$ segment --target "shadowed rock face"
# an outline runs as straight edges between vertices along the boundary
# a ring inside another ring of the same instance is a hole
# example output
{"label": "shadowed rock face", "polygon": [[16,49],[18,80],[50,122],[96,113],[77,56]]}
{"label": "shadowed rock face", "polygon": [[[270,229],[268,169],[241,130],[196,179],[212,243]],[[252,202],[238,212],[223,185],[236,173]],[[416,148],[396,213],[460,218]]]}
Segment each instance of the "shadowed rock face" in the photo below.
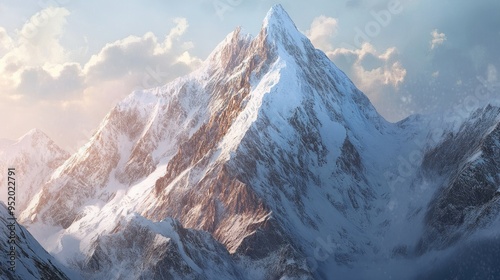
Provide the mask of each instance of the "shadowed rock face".
{"label": "shadowed rock face", "polygon": [[[112,233],[97,239],[93,244],[93,250],[88,259],[80,265],[86,277],[97,278],[111,277],[116,278],[139,279],[248,279],[248,276],[243,274],[237,258],[232,257],[223,245],[218,242],[207,232],[184,228],[178,221],[169,218],[160,222],[153,223],[137,215],[130,220],[122,223],[114,229]],[[281,247],[279,243],[260,243],[267,248],[260,250],[253,246],[248,249],[261,253],[264,249],[269,252],[264,256],[255,256],[257,260],[264,259],[262,267],[266,269],[265,279],[276,279],[282,277],[291,277],[299,279],[310,279],[310,273],[299,266],[288,261],[298,257],[296,252],[291,247]],[[129,271],[124,272],[123,267],[141,267],[131,272]],[[252,256],[252,252],[246,252],[241,255]],[[257,234],[249,238],[254,240],[259,238]],[[130,254],[131,251],[135,253],[132,258]]]}
{"label": "shadowed rock face", "polygon": [[10,230],[6,227],[12,223],[11,217],[8,213],[6,206],[0,202],[0,245],[2,249],[2,253],[0,257],[1,264],[0,269],[0,279],[14,279],[18,280],[33,279],[52,279],[56,280],[71,279],[66,275],[67,270],[62,265],[46,252],[24,227],[18,224],[15,225],[17,237],[16,240],[16,271],[9,270],[7,250],[11,245],[9,241]]}
{"label": "shadowed rock face", "polygon": [[[184,229],[177,220],[168,219],[157,223],[152,223],[137,215],[130,220],[121,224],[110,234],[97,239],[94,243],[94,250],[86,262],[81,265],[85,274],[93,278],[109,275],[116,278],[139,279],[213,279],[217,277],[224,279],[239,279],[243,278],[235,265],[226,249],[206,232]],[[133,275],[129,275],[130,271],[124,272],[119,268],[139,266],[141,268],[133,271]],[[212,275],[213,267],[218,267],[218,275]],[[135,252],[134,257],[129,256],[131,251]]]}
{"label": "shadowed rock face", "polygon": [[456,134],[448,134],[444,141],[438,145],[426,155],[423,164],[424,168],[430,173],[436,172],[446,177],[445,181],[429,206],[425,221],[426,225],[426,231],[418,246],[418,251],[423,252],[431,248],[445,248],[480,228],[488,225],[489,221],[498,215],[500,208],[500,152],[500,108],[489,106],[475,112],[462,126]]}
{"label": "shadowed rock face", "polygon": [[[186,192],[182,190],[173,190],[167,195],[159,198],[159,205],[164,206],[156,208],[148,214],[153,217],[170,216],[181,220],[184,226],[194,228],[199,228],[213,233],[215,238],[224,244],[230,252],[234,252],[243,238],[247,235],[254,231],[251,225],[258,223],[269,215],[269,210],[263,205],[261,200],[244,184],[229,174],[226,168],[222,166],[207,174],[197,185],[198,189]],[[234,235],[228,235],[234,223],[242,223],[247,229]],[[192,209],[203,209],[202,211],[193,213]],[[183,207],[171,207],[179,204]]]}

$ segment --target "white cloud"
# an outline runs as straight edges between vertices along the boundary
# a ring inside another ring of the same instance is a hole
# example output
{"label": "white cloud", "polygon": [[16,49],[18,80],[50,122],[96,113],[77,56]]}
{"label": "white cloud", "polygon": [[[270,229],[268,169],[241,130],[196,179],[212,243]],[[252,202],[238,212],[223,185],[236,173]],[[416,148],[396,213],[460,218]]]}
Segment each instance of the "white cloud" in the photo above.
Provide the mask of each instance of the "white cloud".
{"label": "white cloud", "polygon": [[27,21],[18,33],[18,42],[25,56],[29,56],[31,65],[35,63],[39,65],[47,64],[62,63],[65,61],[66,52],[59,42],[59,39],[62,34],[66,21],[66,17],[70,14],[68,10],[64,8],[49,7],[38,12]]}
{"label": "white cloud", "polygon": [[497,70],[495,66],[491,64],[488,65],[487,74],[487,81],[491,83],[493,83],[497,82]]}
{"label": "white cloud", "polygon": [[442,45],[447,39],[445,34],[443,33],[439,33],[437,29],[434,29],[431,33],[432,39],[430,43],[431,47],[431,49],[433,49],[440,45]]}
{"label": "white cloud", "polygon": [[0,27],[0,59],[8,50],[12,49],[12,40],[3,27]]}
{"label": "white cloud", "polygon": [[332,42],[338,31],[338,23],[337,19],[321,16],[314,19],[309,29],[306,34],[314,45],[326,53],[328,57],[348,75],[358,87],[366,93],[372,100],[376,98],[389,87],[397,89],[404,80],[406,74],[406,70],[399,61],[399,56],[396,48],[389,48],[382,52],[377,51],[374,46],[368,43],[363,44],[361,49],[335,48]]}
{"label": "white cloud", "polygon": [[378,52],[370,43],[364,43],[361,49],[351,50],[352,49],[339,48],[327,53],[330,59],[335,62],[337,61],[344,65],[343,70],[347,72],[350,77],[359,88],[369,95],[379,92],[384,89],[384,86],[390,86],[397,89],[399,85],[403,82],[406,75],[406,70],[398,59],[398,53],[396,48],[389,48],[382,52]]}
{"label": "white cloud", "polygon": [[[181,42],[180,37],[187,28],[187,23],[185,19],[175,19],[176,25],[170,32],[163,41],[159,40],[154,34],[150,32],[141,37],[131,36],[106,45],[98,54],[92,56],[88,62],[84,65],[84,71],[88,84],[94,84],[104,80],[113,80],[125,78],[137,80],[137,86],[145,88],[162,85],[180,75],[187,73],[201,64],[201,60],[190,55],[189,51],[194,45],[190,42]],[[149,80],[149,82],[144,83],[145,80]]]}
{"label": "white cloud", "polygon": [[28,96],[33,99],[41,99],[46,100],[55,99],[57,100],[72,99],[79,95],[84,84],[83,76],[80,65],[75,63],[67,63],[60,65],[61,69],[54,76],[48,71],[39,66],[33,67],[26,67],[20,72],[19,81],[16,87],[16,92],[19,94]]}
{"label": "white cloud", "polygon": [[[83,66],[70,60],[68,55],[70,51],[66,50],[60,43],[66,21],[66,17],[70,15],[68,9],[48,7],[33,15],[16,34],[15,38],[10,38],[4,28],[0,28],[0,50],[3,54],[0,58],[0,83],[4,88],[3,94],[9,93],[17,98],[21,96],[44,99],[44,97],[57,96],[63,100],[74,98],[74,92],[84,93],[87,88],[97,86],[101,82],[127,79],[130,84],[136,83],[134,87],[152,87],[161,85],[178,76],[187,73],[200,64],[201,60],[188,52],[194,45],[190,42],[182,41],[182,36],[189,26],[185,18],[177,18],[173,19],[174,26],[163,40],[159,40],[153,33],[149,32],[142,37],[132,36],[108,44],[86,62]],[[146,78],[152,75],[154,79],[148,83],[143,83]],[[155,69],[151,75],[149,69]]]}
{"label": "white cloud", "polygon": [[184,18],[176,18],[173,20],[176,25],[175,27],[171,29],[167,37],[166,37],[164,49],[169,50],[172,48],[173,42],[179,39],[185,32],[188,28],[189,26],[187,20]]}
{"label": "white cloud", "polygon": [[11,37],[4,28],[0,27],[0,85],[2,89],[0,96],[1,109],[0,118],[7,119],[15,112],[26,112],[16,118],[16,127],[10,132],[21,135],[35,126],[54,136],[59,143],[69,149],[75,149],[83,131],[86,137],[88,131],[96,128],[98,123],[114,104],[136,89],[160,86],[177,77],[188,73],[200,65],[201,60],[189,52],[194,46],[192,42],[186,42],[182,38],[189,26],[185,18],[173,18],[174,25],[164,39],[160,39],[154,34],[149,32],[142,36],[131,36],[108,44],[83,64],[72,61],[71,51],[61,45],[60,40],[64,33],[66,18],[71,15],[67,9],[49,7],[36,13],[18,30]]}
{"label": "white cloud", "polygon": [[323,16],[319,16],[314,19],[311,25],[309,30],[306,31],[306,35],[311,41],[316,48],[323,49],[332,49],[331,40],[337,33],[338,31],[338,23],[337,19],[329,17]]}
{"label": "white cloud", "polygon": [[[51,7],[38,12],[34,15],[25,23],[21,29],[16,31],[16,36],[12,38],[0,35],[8,43],[3,43],[3,55],[0,59],[0,85],[3,85],[4,93],[9,93],[16,98],[21,95],[33,93],[34,90],[38,91],[44,88],[51,79],[56,80],[60,77],[64,77],[65,73],[60,72],[66,68],[66,52],[59,41],[64,26],[66,22],[66,18],[69,14],[68,10],[61,8],[55,8]],[[23,92],[22,89],[30,89],[29,92]],[[5,33],[0,30],[0,33]]]}

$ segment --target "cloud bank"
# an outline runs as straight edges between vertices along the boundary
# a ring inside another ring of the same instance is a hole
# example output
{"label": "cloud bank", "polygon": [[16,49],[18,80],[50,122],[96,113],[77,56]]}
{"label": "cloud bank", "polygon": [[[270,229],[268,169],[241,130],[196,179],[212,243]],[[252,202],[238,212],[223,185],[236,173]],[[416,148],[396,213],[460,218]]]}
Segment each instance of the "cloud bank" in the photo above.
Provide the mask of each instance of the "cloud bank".
{"label": "cloud bank", "polygon": [[[72,61],[71,51],[62,46],[60,40],[65,28],[66,18],[71,14],[67,9],[58,7],[48,7],[36,13],[18,30],[9,35],[4,28],[0,28],[0,84],[3,88],[0,93],[1,109],[5,115],[16,114],[18,124],[9,128],[17,132],[19,123],[27,122],[46,131],[67,149],[74,150],[90,135],[96,124],[113,105],[134,90],[162,85],[177,77],[188,73],[200,65],[201,60],[188,52],[194,47],[193,42],[183,41],[182,37],[189,26],[186,18],[176,18],[172,20],[174,25],[162,40],[150,31],[142,36],[130,36],[105,45],[99,52],[93,55],[83,64]],[[66,125],[77,129],[61,131]],[[16,133],[22,135],[24,130]]]}

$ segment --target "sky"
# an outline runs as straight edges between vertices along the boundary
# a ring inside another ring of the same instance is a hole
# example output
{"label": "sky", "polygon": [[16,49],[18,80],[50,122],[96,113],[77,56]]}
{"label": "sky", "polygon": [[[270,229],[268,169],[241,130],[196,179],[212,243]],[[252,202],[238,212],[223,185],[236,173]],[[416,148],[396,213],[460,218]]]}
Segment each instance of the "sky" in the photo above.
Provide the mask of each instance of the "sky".
{"label": "sky", "polygon": [[461,0],[327,0],[296,1],[204,0],[178,1],[170,0],[90,1],[56,0],[22,1],[0,0],[0,138],[16,139],[34,127],[40,129],[66,150],[73,152],[86,143],[107,113],[121,100],[134,90],[160,86],[199,67],[218,43],[239,25],[244,32],[256,35],[268,10],[275,4],[282,4],[301,31],[340,68],[345,72],[370,99],[379,112],[388,120],[394,122],[413,114],[429,114],[446,111],[452,117],[462,117],[475,108],[500,98],[500,81],[497,73],[500,69],[500,1],[492,0],[471,1]]}

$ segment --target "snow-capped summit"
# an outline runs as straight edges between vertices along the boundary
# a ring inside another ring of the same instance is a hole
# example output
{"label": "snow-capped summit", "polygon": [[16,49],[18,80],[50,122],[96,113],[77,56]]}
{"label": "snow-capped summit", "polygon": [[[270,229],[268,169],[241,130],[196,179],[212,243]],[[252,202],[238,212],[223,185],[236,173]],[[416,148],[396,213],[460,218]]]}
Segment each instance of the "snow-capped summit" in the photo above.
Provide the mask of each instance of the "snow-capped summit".
{"label": "snow-capped summit", "polygon": [[21,137],[20,138],[18,141],[22,141],[24,139],[43,138],[47,139],[48,137],[44,132],[39,129],[35,128],[34,128],[30,130],[27,133]]}
{"label": "snow-capped summit", "polygon": [[[34,149],[38,148],[42,148],[42,146],[47,146],[48,149],[53,150],[61,150],[44,132],[40,130],[35,128],[36,129],[32,129],[15,141],[10,142],[11,146],[9,150],[33,148]],[[8,153],[5,149],[2,153],[6,154]],[[13,153],[15,152],[10,152]]]}
{"label": "snow-capped summit", "polygon": [[293,21],[288,14],[281,4],[277,4],[273,6],[272,6],[268,12],[267,13],[263,21],[263,27],[266,28],[271,25],[278,25],[280,28],[285,27],[284,21],[288,23],[285,25],[290,25],[294,27],[296,29]]}
{"label": "snow-capped summit", "polygon": [[[0,162],[0,168],[5,171],[8,168],[15,168],[19,182],[17,182],[16,199],[17,213],[19,214],[26,208],[28,203],[41,188],[44,183],[49,179],[51,175],[70,155],[62,149],[43,132],[38,129],[32,129],[16,141],[3,141],[4,145],[0,145],[0,158],[3,158]],[[6,202],[7,196],[7,192],[0,192],[0,200]],[[0,181],[3,181],[5,175],[2,171],[0,175]]]}
{"label": "snow-capped summit", "polygon": [[281,39],[283,40],[297,43],[301,41],[305,36],[299,32],[293,21],[288,14],[281,5],[282,4],[277,4],[270,9],[267,14],[263,22],[262,31],[266,33],[270,41],[278,41]]}

